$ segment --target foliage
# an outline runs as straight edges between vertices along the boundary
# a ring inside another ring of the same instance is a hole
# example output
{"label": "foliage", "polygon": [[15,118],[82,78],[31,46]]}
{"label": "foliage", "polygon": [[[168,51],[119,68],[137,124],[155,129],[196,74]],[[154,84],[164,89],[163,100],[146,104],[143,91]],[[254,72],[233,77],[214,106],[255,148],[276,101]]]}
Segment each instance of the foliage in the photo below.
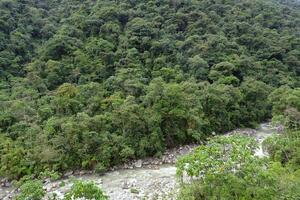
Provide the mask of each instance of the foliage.
{"label": "foliage", "polygon": [[[197,178],[189,184],[182,184],[180,192],[179,199],[268,199],[300,199],[299,187],[300,181],[299,177],[300,161],[300,148],[299,116],[299,88],[292,89],[286,86],[274,90],[268,97],[272,109],[273,123],[284,125],[285,130],[280,134],[267,138],[263,143],[263,148],[268,152],[269,157],[266,161],[253,156],[254,141],[249,138],[222,137],[216,137],[210,141],[206,146],[200,146],[191,154],[180,159],[177,163],[177,171],[180,176],[186,174],[190,177]],[[249,86],[243,90],[247,93],[251,93],[253,85],[246,82],[242,83]],[[249,98],[257,97],[246,103],[251,104],[261,100],[255,95],[246,97]],[[261,90],[254,91],[263,94],[267,86],[259,82]],[[259,106],[268,106],[266,103],[260,102]],[[260,113],[258,108],[255,113]],[[257,105],[253,104],[254,108]]]}
{"label": "foliage", "polygon": [[29,180],[31,181],[27,181],[22,185],[21,185],[20,189],[20,193],[16,198],[16,200],[41,200],[44,195],[45,195],[45,191],[44,191],[42,182],[38,180]]}
{"label": "foliage", "polygon": [[85,183],[85,182],[80,181],[76,180],[78,181],[74,181],[70,191],[65,194],[64,199],[65,200],[69,200],[73,199],[82,198],[90,200],[94,199],[95,200],[106,200],[107,198],[103,193],[100,188],[97,187],[94,183],[90,182]]}
{"label": "foliage", "polygon": [[284,125],[287,129],[291,129],[298,130],[300,127],[300,104],[299,100],[300,94],[300,89],[298,88],[292,89],[288,87],[282,87],[275,90],[271,93],[269,97],[269,101],[271,102],[273,109],[273,120],[274,122],[278,122]]}
{"label": "foliage", "polygon": [[267,163],[257,157],[253,156],[253,152],[256,147],[256,142],[250,138],[242,136],[221,136],[211,140],[204,146],[199,147],[191,154],[180,159],[177,163],[177,174],[182,177],[185,172],[190,177],[196,178],[196,180],[191,183],[193,185],[183,186],[179,199],[261,199],[273,199],[275,192],[274,180],[270,173],[270,172],[263,170],[267,167]]}
{"label": "foliage", "polygon": [[295,170],[299,169],[300,165],[300,131],[298,130],[296,131],[288,131],[284,132],[284,134],[271,137],[264,141],[264,147],[269,153],[272,160],[279,162],[284,166],[285,166],[291,169]]}
{"label": "foliage", "polygon": [[41,179],[50,178],[51,181],[55,181],[59,179],[61,176],[58,172],[46,170],[45,171],[40,173],[38,178]]}
{"label": "foliage", "polygon": [[[159,156],[167,148],[187,143],[204,141],[213,132],[223,133],[238,127],[254,127],[260,122],[270,117],[272,107],[290,118],[291,127],[298,127],[297,89],[285,91],[275,90],[269,101],[267,99],[272,90],[282,87],[299,88],[300,61],[299,18],[299,5],[276,0],[253,0],[235,1],[214,0],[192,1],[180,0],[118,1],[98,0],[75,1],[59,0],[39,1],[17,0],[1,0],[0,6],[0,175],[15,180],[27,175],[38,175],[46,170],[61,172],[80,168],[87,169],[95,169],[101,173],[112,166],[128,160],[150,156]],[[291,97],[281,102],[288,102],[283,110],[276,106],[282,95]]]}
{"label": "foliage", "polygon": [[242,136],[222,136],[210,140],[205,146],[201,146],[197,148],[190,154],[179,159],[177,163],[177,174],[182,177],[185,174],[192,179],[189,183],[182,183],[178,199],[190,200],[207,199],[258,199],[295,199],[299,198],[299,190],[295,188],[299,187],[299,170],[293,171],[289,168],[282,166],[281,163],[254,156],[253,151],[256,147],[254,139]]}

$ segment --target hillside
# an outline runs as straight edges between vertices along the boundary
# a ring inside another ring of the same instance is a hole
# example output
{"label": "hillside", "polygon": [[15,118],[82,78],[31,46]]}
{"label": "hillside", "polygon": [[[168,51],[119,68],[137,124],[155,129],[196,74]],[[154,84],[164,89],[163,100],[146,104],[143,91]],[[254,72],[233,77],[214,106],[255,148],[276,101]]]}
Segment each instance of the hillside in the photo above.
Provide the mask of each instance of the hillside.
{"label": "hillside", "polygon": [[298,92],[294,88],[300,87],[300,12],[299,3],[273,0],[153,0],[146,1],[136,0],[46,0],[0,0],[0,176],[17,179],[26,175],[37,174],[46,170],[62,172],[71,169],[95,169],[102,172],[110,167],[132,159],[161,155],[165,149],[184,144],[203,141],[214,132],[220,134],[239,127],[254,127],[259,123],[272,117],[273,102],[277,102],[275,112],[282,113],[284,107],[279,97],[293,95],[286,102],[293,101],[290,105],[298,108]]}

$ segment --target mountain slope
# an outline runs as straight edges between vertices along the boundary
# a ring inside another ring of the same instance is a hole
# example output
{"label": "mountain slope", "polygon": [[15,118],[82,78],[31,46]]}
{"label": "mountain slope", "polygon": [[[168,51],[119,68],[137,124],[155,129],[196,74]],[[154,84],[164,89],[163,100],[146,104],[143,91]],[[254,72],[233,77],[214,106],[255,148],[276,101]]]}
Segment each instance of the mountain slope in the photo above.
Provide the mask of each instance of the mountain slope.
{"label": "mountain slope", "polygon": [[204,139],[214,131],[219,133],[245,126],[254,126],[259,122],[270,117],[271,105],[267,100],[269,93],[275,88],[286,86],[293,88],[299,86],[300,62],[300,14],[299,7],[287,5],[274,0],[200,0],[129,1],[125,0],[113,1],[98,0],[44,1],[6,0],[0,2],[0,75],[1,79],[0,86],[0,127],[1,175],[16,178],[29,174],[38,173],[46,169],[63,171],[72,168],[87,168],[101,170],[129,159],[151,155],[160,155],[166,148],[185,143],[200,141]]}

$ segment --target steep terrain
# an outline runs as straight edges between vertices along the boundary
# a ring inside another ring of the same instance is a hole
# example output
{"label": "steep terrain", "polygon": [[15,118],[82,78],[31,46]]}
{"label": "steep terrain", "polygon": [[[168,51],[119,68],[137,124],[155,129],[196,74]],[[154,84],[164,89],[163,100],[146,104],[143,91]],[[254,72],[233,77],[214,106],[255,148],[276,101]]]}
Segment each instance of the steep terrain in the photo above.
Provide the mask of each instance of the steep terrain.
{"label": "steep terrain", "polygon": [[284,1],[270,0],[123,0],[114,1],[102,0],[1,0],[0,7],[0,176],[14,179],[33,174],[37,176],[46,170],[62,172],[72,169],[87,169],[103,172],[108,168],[132,159],[161,155],[165,149],[188,143],[203,141],[214,132],[221,133],[240,127],[253,127],[263,120],[271,117],[271,103],[268,99],[269,94],[276,88],[282,87],[281,91],[289,91],[299,86],[300,64],[300,16],[298,4]]}

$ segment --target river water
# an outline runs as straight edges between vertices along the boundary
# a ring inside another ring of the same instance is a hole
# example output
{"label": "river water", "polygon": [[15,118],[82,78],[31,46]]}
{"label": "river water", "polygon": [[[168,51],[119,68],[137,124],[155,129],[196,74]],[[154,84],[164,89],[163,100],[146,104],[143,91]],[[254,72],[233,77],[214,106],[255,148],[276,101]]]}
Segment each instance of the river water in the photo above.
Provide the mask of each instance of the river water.
{"label": "river water", "polygon": [[[108,195],[110,200],[140,200],[147,199],[152,200],[167,199],[169,200],[176,199],[175,195],[178,189],[176,178],[176,169],[174,165],[160,165],[154,169],[144,168],[127,169],[110,172],[102,176],[96,175],[95,174],[78,176],[71,178],[48,183],[44,186],[47,191],[47,194],[45,200],[50,196],[55,193],[57,197],[62,198],[64,193],[70,189],[73,179],[80,179],[86,181],[93,181],[97,185],[102,188],[104,192]],[[267,156],[261,145],[264,139],[272,135],[276,130],[272,128],[270,124],[266,123],[262,123],[258,129],[239,129],[231,132],[230,134],[245,134],[256,138],[260,145],[255,154],[260,157]],[[8,200],[9,199],[7,194],[13,189],[11,188],[0,188],[0,199]]]}

